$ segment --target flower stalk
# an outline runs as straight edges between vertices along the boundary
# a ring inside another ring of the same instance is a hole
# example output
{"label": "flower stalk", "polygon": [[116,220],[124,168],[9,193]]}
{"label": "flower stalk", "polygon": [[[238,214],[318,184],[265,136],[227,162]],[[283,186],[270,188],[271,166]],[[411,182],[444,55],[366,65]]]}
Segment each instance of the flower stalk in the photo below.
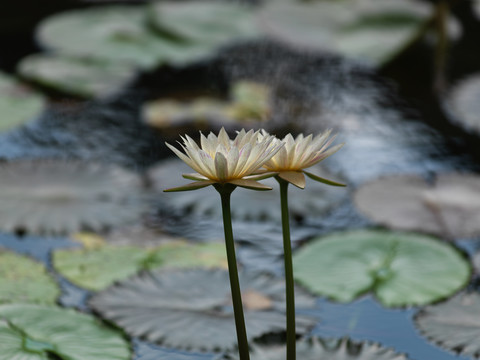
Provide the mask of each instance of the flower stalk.
{"label": "flower stalk", "polygon": [[282,229],[283,235],[284,257],[285,278],[286,286],[286,331],[287,329],[286,340],[287,351],[286,360],[296,360],[296,335],[295,312],[295,303],[294,284],[291,241],[289,221],[288,198],[288,184],[290,183],[276,175],[276,179],[280,186],[281,208]]}
{"label": "flower stalk", "polygon": [[242,300],[238,274],[232,226],[230,201],[231,195],[236,186],[232,184],[227,183],[225,184],[215,184],[214,186],[221,196],[222,212],[223,216],[225,240],[229,275],[235,322],[240,360],[249,360],[249,349],[245,324]]}

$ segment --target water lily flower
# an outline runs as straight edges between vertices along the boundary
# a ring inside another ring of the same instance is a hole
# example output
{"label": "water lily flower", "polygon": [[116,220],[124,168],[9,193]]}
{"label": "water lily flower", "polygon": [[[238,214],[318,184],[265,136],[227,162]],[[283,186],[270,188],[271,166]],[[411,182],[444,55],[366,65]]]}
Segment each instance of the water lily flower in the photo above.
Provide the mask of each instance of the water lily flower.
{"label": "water lily flower", "polygon": [[[320,177],[304,170],[318,163],[336,152],[344,145],[343,143],[330,147],[336,136],[330,137],[332,130],[328,130],[314,137],[310,134],[306,138],[302,133],[295,138],[290,134],[286,135],[281,141],[286,145],[280,149],[277,154],[265,162],[264,167],[268,173],[274,173],[282,179],[302,189],[305,187],[305,175],[314,180],[333,186],[344,186],[346,185]],[[268,133],[262,130],[261,136],[270,137]]]}
{"label": "water lily flower", "polygon": [[182,137],[183,143],[179,143],[184,153],[171,145],[166,144],[173,152],[197,173],[186,174],[182,177],[195,181],[184,186],[164,190],[169,192],[193,190],[216,184],[230,184],[254,190],[271,190],[271,188],[256,181],[273,174],[253,174],[258,170],[280,150],[284,145],[273,136],[266,134],[261,136],[259,131],[246,131],[242,129],[232,141],[229,137],[223,127],[217,136],[211,132],[207,137],[201,134],[200,147],[188,135]]}

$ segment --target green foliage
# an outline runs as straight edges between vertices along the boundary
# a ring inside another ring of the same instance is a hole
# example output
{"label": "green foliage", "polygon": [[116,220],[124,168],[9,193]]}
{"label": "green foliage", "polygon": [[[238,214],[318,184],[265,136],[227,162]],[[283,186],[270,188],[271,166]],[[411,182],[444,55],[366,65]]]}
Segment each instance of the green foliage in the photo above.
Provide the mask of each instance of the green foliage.
{"label": "green foliage", "polygon": [[0,133],[11,129],[19,125],[21,125],[39,115],[44,108],[46,102],[43,96],[35,92],[7,75],[0,73],[0,112],[2,116],[0,120]]}
{"label": "green foliage", "polygon": [[52,354],[62,360],[129,360],[131,355],[128,343],[121,334],[102,325],[92,316],[51,306],[27,305],[4,305],[0,306],[0,360],[50,360]]}
{"label": "green foliage", "polygon": [[60,290],[55,281],[47,272],[43,264],[37,262],[25,256],[18,255],[0,248],[0,303],[31,303],[54,304],[57,298],[60,294]]}
{"label": "green foliage", "polygon": [[334,234],[318,238],[301,248],[294,256],[295,278],[313,292],[330,297],[337,301],[348,302],[367,292],[372,291],[381,303],[388,306],[424,305],[451,295],[467,284],[470,276],[470,265],[454,247],[429,237],[417,234],[361,230]]}

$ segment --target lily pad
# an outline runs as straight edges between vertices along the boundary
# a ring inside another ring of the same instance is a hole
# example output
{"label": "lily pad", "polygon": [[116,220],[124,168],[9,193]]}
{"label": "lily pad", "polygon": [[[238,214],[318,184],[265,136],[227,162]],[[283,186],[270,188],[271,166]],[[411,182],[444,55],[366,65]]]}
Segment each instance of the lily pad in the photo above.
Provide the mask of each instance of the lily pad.
{"label": "lily pad", "polygon": [[24,78],[44,86],[58,91],[77,96],[86,98],[99,97],[106,97],[115,93],[128,85],[135,77],[136,71],[132,66],[116,62],[114,63],[89,60],[58,55],[53,55],[35,54],[22,59],[17,68],[20,75]]}
{"label": "lily pad", "polygon": [[433,183],[429,183],[419,176],[409,175],[397,175],[385,177],[366,183],[357,190],[354,196],[355,204],[362,213],[380,224],[400,230],[415,230],[431,233],[448,238],[463,237],[472,237],[480,234],[480,176],[472,174],[440,174]]}
{"label": "lily pad", "polygon": [[[193,192],[175,193],[162,193],[163,190],[172,187],[177,186],[182,173],[188,173],[193,171],[179,159],[170,159],[161,162],[150,170],[148,174],[155,190],[159,192],[159,198],[167,204],[176,209],[184,210],[197,215],[207,215],[221,217],[221,207],[219,195],[210,188],[202,189]],[[279,202],[280,198],[277,181],[272,178],[261,181],[266,185],[270,186],[275,190],[259,193],[240,188],[236,189],[232,195],[232,215],[234,219],[251,220],[261,220],[266,219],[280,221],[281,217]],[[322,215],[344,200],[346,195],[344,191],[311,181],[304,190],[290,188],[289,206],[292,216],[299,218]],[[312,172],[328,178],[337,178],[318,165],[312,168]]]}
{"label": "lily pad", "polygon": [[457,120],[461,122],[467,129],[480,133],[480,87],[480,74],[478,73],[470,76],[457,84],[456,85],[451,92],[450,97],[450,102],[451,108]]}
{"label": "lily pad", "polygon": [[348,56],[369,61],[376,65],[384,64],[402,50],[417,34],[421,26],[425,24],[431,11],[431,7],[426,4],[411,0],[398,1],[394,0],[350,0],[348,1],[327,1],[303,3],[288,1],[271,1],[260,13],[259,22],[266,33],[272,37],[297,47],[323,51],[327,50],[341,53]]}
{"label": "lily pad", "polygon": [[60,290],[55,281],[47,272],[44,265],[25,256],[18,255],[9,251],[0,249],[0,303],[31,303],[54,304],[57,298],[60,294]]}
{"label": "lily pad", "polygon": [[138,219],[143,210],[138,178],[132,173],[117,167],[72,160],[21,160],[0,164],[0,228],[5,231],[14,231],[20,229],[36,233],[61,234],[73,233],[83,229],[100,230]]}
{"label": "lily pad", "polygon": [[152,249],[135,246],[115,246],[107,245],[94,249],[72,249],[56,250],[53,254],[53,264],[55,269],[73,283],[84,288],[95,291],[102,290],[116,281],[124,279],[142,270],[158,268],[184,268],[200,266],[211,267],[227,267],[226,262],[225,248],[223,244],[217,243],[210,243],[191,245],[184,242],[173,242],[175,243],[164,244]]}
{"label": "lily pad", "polygon": [[[132,336],[139,336],[168,347],[205,351],[232,349],[236,343],[236,336],[228,276],[228,272],[224,270],[191,269],[187,270],[158,271],[146,272],[138,276],[130,278],[94,296],[90,302],[91,306],[105,318],[112,321]],[[285,289],[283,280],[273,278],[266,275],[252,275],[241,273],[240,280],[243,296],[246,326],[250,340],[267,333],[285,331],[284,296]],[[297,288],[297,307],[313,306],[315,299]],[[314,325],[313,321],[298,317],[297,332],[302,333]]]}
{"label": "lily pad", "polygon": [[[249,22],[244,9],[237,6],[214,3],[215,7],[205,2],[199,7],[235,9],[234,13],[199,10],[197,3],[159,2],[148,6],[129,6],[113,5],[73,10],[53,15],[41,22],[37,30],[37,37],[40,43],[47,48],[65,54],[77,56],[84,58],[126,63],[148,70],[166,62],[174,63],[180,65],[208,57],[217,47],[234,38],[250,35],[254,26],[248,27]],[[187,40],[182,36],[189,35]],[[228,18],[220,17],[228,14]],[[204,15],[200,21],[199,15]]]}
{"label": "lily pad", "polygon": [[23,124],[40,114],[46,105],[46,101],[44,97],[12,78],[4,74],[0,73],[0,111],[2,115],[0,122],[0,132],[6,131]]}
{"label": "lily pad", "polygon": [[206,47],[220,46],[234,40],[252,38],[258,36],[259,32],[256,26],[253,15],[253,9],[244,5],[232,2],[231,3],[214,1],[203,0],[199,1],[172,1],[168,2],[162,1],[153,2],[150,8],[150,16],[151,24],[162,34],[168,34],[183,42],[201,44]]}
{"label": "lily pad", "polygon": [[151,68],[157,65],[160,61],[170,50],[170,45],[166,43],[147,27],[145,6],[134,6],[108,5],[110,6],[95,7],[74,10],[52,15],[41,22],[37,29],[37,39],[45,47],[65,54],[79,56],[83,58],[100,59],[115,62],[122,62],[144,68]]}
{"label": "lily pad", "polygon": [[480,337],[480,304],[480,295],[476,293],[459,294],[443,303],[424,308],[416,317],[415,321],[421,332],[429,339],[444,348],[462,355],[476,358],[480,358],[480,344],[478,340]]}
{"label": "lily pad", "polygon": [[[304,360],[319,360],[323,359],[334,360],[408,360],[405,355],[396,353],[393,349],[383,347],[378,344],[366,342],[355,342],[347,338],[337,340],[333,339],[326,340],[314,337],[309,337],[297,341],[296,349],[297,351],[297,358]],[[251,357],[252,360],[283,360],[285,357],[285,346],[253,346]],[[236,359],[236,356],[230,356],[225,359]]]}
{"label": "lily pad", "polygon": [[246,80],[241,80],[233,83],[231,88],[230,101],[225,101],[211,97],[199,97],[187,102],[169,98],[154,100],[143,105],[142,112],[144,120],[147,124],[161,131],[163,136],[170,135],[177,138],[179,133],[191,132],[191,128],[203,131],[217,131],[222,127],[238,129],[239,125],[253,126],[270,119],[271,110],[272,90],[264,84]]}
{"label": "lily pad", "polygon": [[310,290],[320,295],[324,295],[341,302],[348,302],[365,293],[372,291],[383,305],[390,307],[416,305],[424,305],[450,296],[468,283],[470,276],[470,265],[454,247],[427,236],[407,233],[362,230],[335,234],[318,238],[301,248],[294,256],[294,271],[296,279]]}
{"label": "lily pad", "polygon": [[0,360],[46,360],[51,359],[53,355],[62,360],[129,360],[131,355],[128,343],[121,334],[102,325],[94,317],[73,311],[51,306],[29,305],[15,304],[17,305],[0,305]]}

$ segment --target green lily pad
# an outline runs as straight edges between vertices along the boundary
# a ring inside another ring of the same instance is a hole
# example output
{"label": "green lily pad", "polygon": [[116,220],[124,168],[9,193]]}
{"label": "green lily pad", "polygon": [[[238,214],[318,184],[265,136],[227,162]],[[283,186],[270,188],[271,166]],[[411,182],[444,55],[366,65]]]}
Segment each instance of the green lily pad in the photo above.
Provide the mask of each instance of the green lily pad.
{"label": "green lily pad", "polygon": [[136,175],[118,167],[80,161],[44,159],[45,160],[20,160],[0,164],[0,228],[5,231],[14,231],[20,229],[34,233],[59,234],[73,233],[83,229],[92,230],[100,230],[137,220],[145,208],[140,187],[140,181]]}
{"label": "green lily pad", "polygon": [[[221,207],[219,195],[209,187],[191,192],[163,193],[163,189],[178,186],[182,174],[192,172],[191,168],[179,159],[168,159],[149,170],[148,176],[151,181],[154,190],[158,191],[160,199],[172,207],[198,215],[206,215],[221,217]],[[271,178],[260,181],[266,185],[270,186],[275,190],[258,193],[247,189],[237,188],[232,195],[232,215],[234,219],[251,220],[271,220],[280,221],[281,217],[279,202],[278,182]],[[322,215],[340,203],[347,195],[344,191],[312,181],[308,183],[305,191],[291,187],[289,201],[290,213],[297,218]],[[311,168],[312,172],[327,178],[336,178],[320,166]]]}
{"label": "green lily pad", "polygon": [[341,53],[348,56],[369,61],[376,65],[381,65],[391,59],[405,47],[417,34],[421,26],[425,24],[431,11],[431,7],[421,2],[410,0],[352,0],[348,1],[325,1],[302,4],[298,2],[288,1],[279,2],[272,1],[260,12],[259,21],[265,32],[272,37],[298,47],[323,51],[327,50]]}
{"label": "green lily pad", "polygon": [[133,80],[136,74],[136,70],[131,66],[116,62],[104,62],[56,55],[35,54],[22,59],[18,66],[17,70],[22,77],[39,84],[61,92],[87,98],[98,97],[105,97],[111,95],[125,87]]}
{"label": "green lily pad", "polygon": [[84,288],[95,291],[102,290],[116,281],[124,279],[142,270],[158,268],[184,268],[200,266],[209,267],[221,267],[226,268],[226,254],[225,246],[220,243],[209,243],[193,245],[183,242],[173,242],[149,249],[136,246],[116,246],[106,245],[93,249],[70,249],[56,250],[53,254],[53,264],[56,270],[73,283]]}
{"label": "green lily pad", "polygon": [[129,345],[122,335],[102,325],[94,317],[73,311],[51,306],[29,305],[17,305],[0,305],[0,360],[49,360],[54,355],[62,360],[129,360],[131,355]]}
{"label": "green lily pad", "polygon": [[398,175],[388,176],[368,182],[361,186],[354,195],[354,201],[359,210],[367,216],[380,224],[396,229],[421,231],[448,238],[465,237],[472,237],[480,234],[480,223],[478,219],[480,215],[480,176],[473,174],[453,174],[439,174],[432,184],[417,175]]}
{"label": "green lily pad", "polygon": [[162,1],[153,2],[150,8],[150,16],[151,24],[162,34],[166,33],[184,42],[191,43],[201,44],[206,47],[217,47],[234,40],[250,38],[258,36],[258,32],[253,15],[253,9],[244,5],[232,2],[223,2],[203,0],[199,1],[172,1],[168,2]]}
{"label": "green lily pad", "polygon": [[[234,348],[237,342],[228,275],[227,270],[190,269],[146,272],[121,282],[93,296],[90,303],[94,310],[123,329],[132,336],[142,337],[168,347],[198,351],[214,351]],[[250,340],[267,333],[285,332],[285,287],[283,279],[278,279],[265,275],[240,273],[240,282],[242,291],[247,332]],[[316,300],[300,289],[296,289],[296,303],[298,308],[313,306]],[[297,316],[297,332],[303,333],[316,323],[312,320]]]}
{"label": "green lily pad", "polygon": [[6,131],[25,123],[41,113],[46,104],[45,98],[14,79],[0,72],[0,112],[2,116],[0,120],[0,132]]}
{"label": "green lily pad", "polygon": [[408,233],[400,233],[363,230],[334,234],[319,238],[301,248],[294,256],[295,278],[313,292],[330,297],[341,302],[348,302],[365,293],[372,291],[381,303],[388,307],[415,305],[424,305],[448,297],[466,285],[469,280],[471,271],[469,263],[451,246],[427,236]]}
{"label": "green lily pad", "polygon": [[459,294],[446,302],[424,308],[415,318],[416,324],[422,334],[432,341],[444,348],[468,357],[476,358],[480,358],[480,344],[478,340],[480,337],[480,304],[480,295],[476,293]]}
{"label": "green lily pad", "polygon": [[31,303],[54,304],[57,298],[60,294],[60,290],[54,279],[47,272],[44,265],[25,256],[18,255],[9,251],[0,249],[0,303]]}
{"label": "green lily pad", "polygon": [[73,10],[53,15],[42,21],[37,29],[37,38],[41,44],[47,48],[67,54],[88,58],[105,60],[115,62],[122,62],[144,68],[151,68],[159,64],[161,59],[170,51],[170,45],[161,40],[155,33],[148,28],[146,20],[146,9],[142,6],[129,6],[111,5],[109,6],[95,7]]}
{"label": "green lily pad", "polygon": [[[334,360],[408,360],[405,355],[396,353],[393,349],[383,347],[378,344],[366,342],[355,342],[347,338],[341,339],[330,339],[326,340],[313,337],[300,339],[296,344],[297,358],[303,360],[319,360],[323,359]],[[262,346],[254,345],[251,354],[251,360],[281,360],[285,359],[286,346]],[[236,355],[230,355],[226,359],[236,360]]]}
{"label": "green lily pad", "polygon": [[450,94],[449,104],[451,105],[451,109],[455,116],[457,121],[464,125],[464,127],[477,133],[480,133],[480,115],[479,117],[480,109],[480,73],[472,75],[456,84]]}

